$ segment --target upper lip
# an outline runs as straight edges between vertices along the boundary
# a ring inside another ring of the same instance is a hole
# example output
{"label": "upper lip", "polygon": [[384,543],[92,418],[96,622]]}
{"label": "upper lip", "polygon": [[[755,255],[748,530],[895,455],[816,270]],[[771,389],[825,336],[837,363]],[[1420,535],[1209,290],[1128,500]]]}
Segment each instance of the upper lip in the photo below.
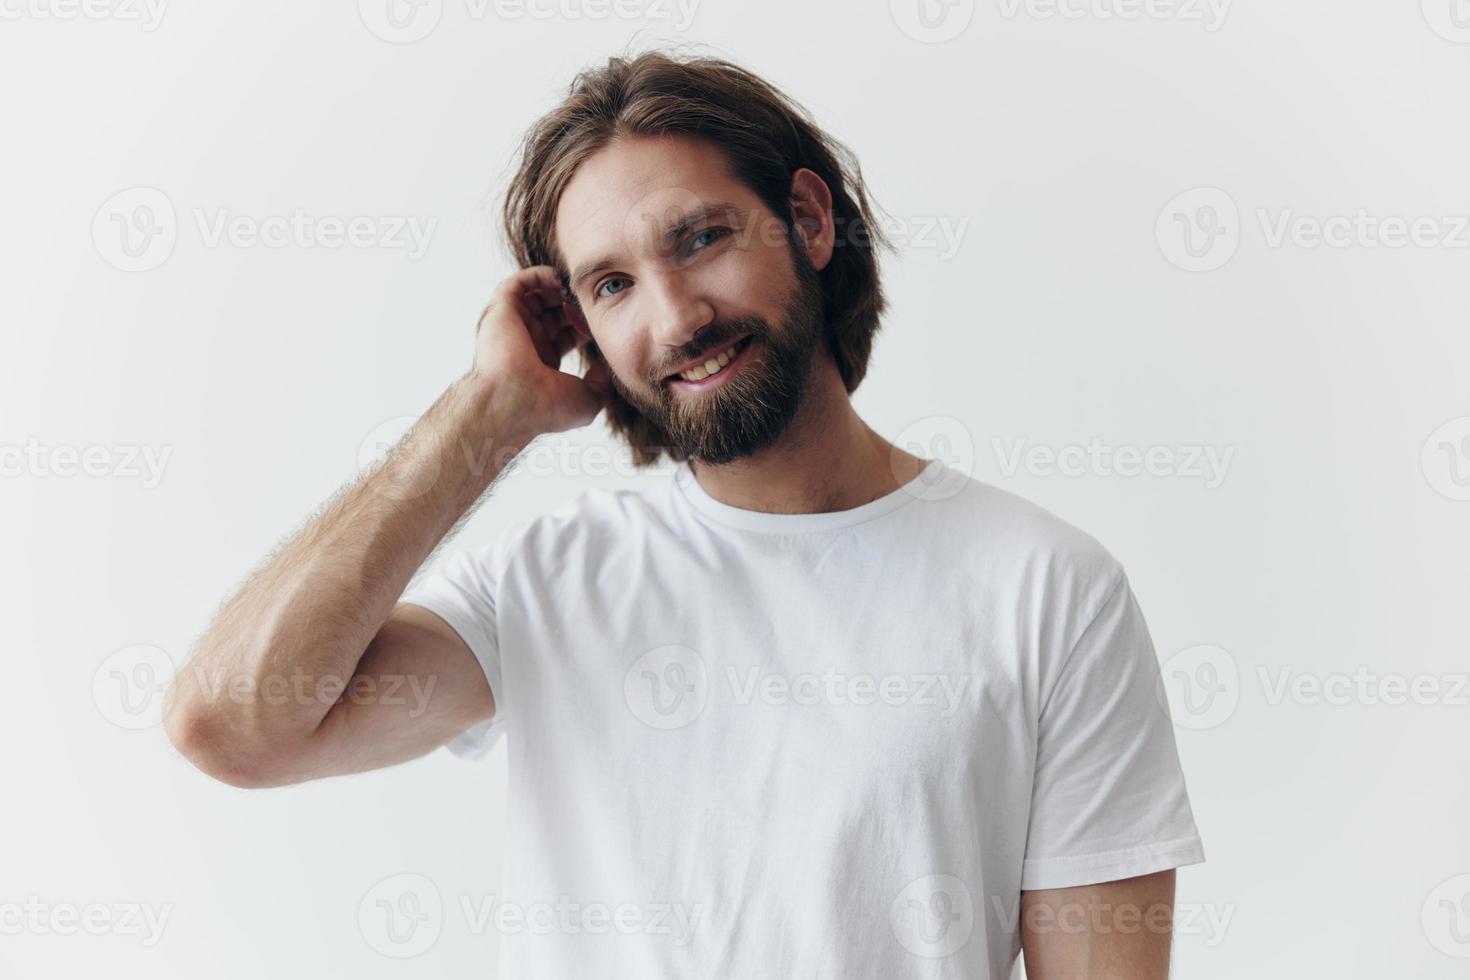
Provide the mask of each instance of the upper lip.
{"label": "upper lip", "polygon": [[740,343],[751,335],[747,334],[739,336],[707,353],[699,358],[692,360],[670,374],[667,378],[676,378],[685,372],[702,365],[713,358],[716,354]]}

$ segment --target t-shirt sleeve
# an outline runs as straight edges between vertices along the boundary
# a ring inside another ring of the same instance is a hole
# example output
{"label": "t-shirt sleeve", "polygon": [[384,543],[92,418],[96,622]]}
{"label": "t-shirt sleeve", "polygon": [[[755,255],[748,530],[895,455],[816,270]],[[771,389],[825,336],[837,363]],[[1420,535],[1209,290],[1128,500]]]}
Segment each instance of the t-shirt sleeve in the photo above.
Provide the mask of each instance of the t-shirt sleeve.
{"label": "t-shirt sleeve", "polygon": [[486,755],[503,732],[505,715],[496,609],[498,559],[505,541],[504,536],[491,547],[477,550],[462,550],[445,555],[437,564],[421,570],[410,583],[399,600],[432,611],[450,625],[470,648],[485,674],[495,701],[495,713],[491,718],[475,725],[448,741],[444,746],[454,755],[474,761]]}
{"label": "t-shirt sleeve", "polygon": [[1111,881],[1202,862],[1205,858],[1188,799],[1166,700],[1160,696],[1160,667],[1143,615],[1121,568],[1116,582],[1073,646],[1041,708],[1030,823],[1022,871],[1022,890],[1061,888]]}

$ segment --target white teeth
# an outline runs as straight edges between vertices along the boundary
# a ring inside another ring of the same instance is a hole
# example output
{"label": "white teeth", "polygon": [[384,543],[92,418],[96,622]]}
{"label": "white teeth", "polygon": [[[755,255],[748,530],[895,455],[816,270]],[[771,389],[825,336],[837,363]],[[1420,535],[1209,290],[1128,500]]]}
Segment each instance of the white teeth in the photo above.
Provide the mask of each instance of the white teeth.
{"label": "white teeth", "polygon": [[688,381],[700,381],[716,373],[734,358],[736,344],[713,356],[701,365],[680,373],[679,378]]}

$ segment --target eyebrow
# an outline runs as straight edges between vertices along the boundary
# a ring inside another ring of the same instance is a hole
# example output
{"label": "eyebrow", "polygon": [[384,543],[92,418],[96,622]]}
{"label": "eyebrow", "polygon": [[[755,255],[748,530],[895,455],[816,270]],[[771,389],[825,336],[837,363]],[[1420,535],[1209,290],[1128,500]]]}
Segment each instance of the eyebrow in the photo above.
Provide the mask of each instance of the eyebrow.
{"label": "eyebrow", "polygon": [[[733,213],[738,214],[740,208],[733,203],[722,202],[696,208],[676,218],[660,235],[661,244],[667,248],[679,240],[697,223],[718,217],[726,217]],[[568,280],[569,288],[574,291],[588,277],[619,265],[621,260],[615,255],[607,255],[577,267]]]}

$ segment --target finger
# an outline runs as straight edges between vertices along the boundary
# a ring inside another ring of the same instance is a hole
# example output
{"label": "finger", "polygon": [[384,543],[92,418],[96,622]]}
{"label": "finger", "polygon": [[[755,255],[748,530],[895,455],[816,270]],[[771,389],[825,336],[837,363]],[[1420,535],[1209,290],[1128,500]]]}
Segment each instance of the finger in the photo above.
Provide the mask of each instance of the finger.
{"label": "finger", "polygon": [[538,297],[544,307],[549,308],[562,305],[566,299],[565,291],[558,282],[551,285],[540,285],[528,292]]}
{"label": "finger", "polygon": [[[514,311],[532,338],[543,361],[553,355],[554,349],[553,337],[560,325],[564,291],[553,268],[543,265],[522,269],[508,276],[498,284],[480,318],[481,322],[497,310]],[[548,313],[552,318],[549,324],[542,320]]]}
{"label": "finger", "polygon": [[559,309],[563,311],[566,321],[584,340],[591,338],[591,331],[578,305],[574,302],[567,302]]}
{"label": "finger", "polygon": [[502,280],[501,287],[508,292],[524,292],[543,287],[560,288],[560,282],[553,268],[547,264],[521,268]]}
{"label": "finger", "polygon": [[525,308],[527,294],[560,291],[560,282],[554,270],[549,266],[542,265],[520,269],[501,280],[494,289],[487,310],[492,307],[503,307],[513,309]]}
{"label": "finger", "polygon": [[564,330],[573,338],[572,347],[580,346],[591,338],[591,334],[577,311],[574,303],[567,302],[546,311],[543,315],[543,323],[549,322],[544,318],[549,318],[550,327],[548,335],[559,340],[559,336]]}
{"label": "finger", "polygon": [[559,362],[556,338],[563,327],[559,313],[555,311],[548,311],[529,317],[525,321],[527,330],[543,360],[554,368]]}
{"label": "finger", "polygon": [[581,339],[579,334],[569,327],[563,327],[556,335],[555,343],[559,362],[568,353],[581,345]]}

